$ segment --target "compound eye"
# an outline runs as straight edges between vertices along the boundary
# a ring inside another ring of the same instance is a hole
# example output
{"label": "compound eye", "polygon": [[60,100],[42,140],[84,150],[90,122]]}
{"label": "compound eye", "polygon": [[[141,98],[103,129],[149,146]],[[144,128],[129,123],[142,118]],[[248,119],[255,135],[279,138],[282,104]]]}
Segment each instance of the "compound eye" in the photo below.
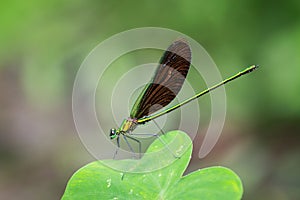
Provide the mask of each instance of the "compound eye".
{"label": "compound eye", "polygon": [[112,128],[111,130],[110,128],[110,135],[109,135],[111,139],[115,138],[116,136],[116,129]]}

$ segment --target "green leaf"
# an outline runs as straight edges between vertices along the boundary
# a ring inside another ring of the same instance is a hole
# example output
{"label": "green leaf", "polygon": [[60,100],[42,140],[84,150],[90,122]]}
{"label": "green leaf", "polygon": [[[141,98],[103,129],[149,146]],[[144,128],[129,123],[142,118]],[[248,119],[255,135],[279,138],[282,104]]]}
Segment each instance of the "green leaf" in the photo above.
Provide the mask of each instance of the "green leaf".
{"label": "green leaf", "polygon": [[202,169],[189,174],[185,176],[178,181],[176,185],[168,190],[166,199],[213,199],[232,200],[237,199],[241,199],[242,193],[243,191],[242,184],[238,176],[232,171],[226,168],[222,167],[209,167],[211,168]]}
{"label": "green leaf", "polygon": [[[108,160],[92,162],[79,170],[72,176],[68,183],[62,199],[125,199],[207,199],[228,199],[232,200],[241,198],[243,190],[239,177],[230,170],[222,167],[213,167],[199,170],[182,177],[185,170],[191,157],[192,149],[192,143],[189,137],[184,133],[180,131],[172,131],[155,140],[148,149],[142,159],[138,160]],[[114,170],[116,167],[125,169],[123,171]],[[173,154],[179,155],[181,158],[175,158]],[[169,148],[161,142],[163,140]]]}

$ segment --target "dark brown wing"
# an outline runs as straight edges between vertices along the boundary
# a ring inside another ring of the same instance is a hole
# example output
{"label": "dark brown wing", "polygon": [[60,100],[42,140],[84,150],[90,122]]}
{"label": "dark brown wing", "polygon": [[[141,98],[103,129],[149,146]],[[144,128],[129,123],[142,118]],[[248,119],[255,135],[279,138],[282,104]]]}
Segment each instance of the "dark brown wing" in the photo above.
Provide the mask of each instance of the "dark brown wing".
{"label": "dark brown wing", "polygon": [[148,85],[146,85],[143,91],[138,98],[135,103],[130,113],[130,117],[134,119],[139,119],[143,117],[148,116],[153,113],[166,106],[174,99],[181,89],[188,72],[190,66],[191,58],[191,50],[186,40],[180,39],[171,44],[162,57],[159,65],[157,69],[153,78]]}

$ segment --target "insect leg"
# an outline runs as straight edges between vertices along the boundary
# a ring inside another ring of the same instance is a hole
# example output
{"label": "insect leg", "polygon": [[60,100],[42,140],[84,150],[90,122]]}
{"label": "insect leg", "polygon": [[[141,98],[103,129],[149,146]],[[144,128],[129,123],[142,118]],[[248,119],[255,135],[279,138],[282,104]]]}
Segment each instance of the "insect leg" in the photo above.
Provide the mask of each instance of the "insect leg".
{"label": "insect leg", "polygon": [[163,138],[162,140],[158,134],[149,134],[145,133],[143,134],[130,134],[133,135],[139,136],[137,135],[151,136],[155,137],[161,141],[161,142],[168,150],[175,158],[181,158],[177,156],[174,154],[174,153],[169,147],[166,143],[167,142],[163,141]]}
{"label": "insect leg", "polygon": [[113,158],[114,160],[116,156],[120,147],[120,143],[119,138],[120,138],[118,135],[117,140],[117,147],[114,154]]}
{"label": "insect leg", "polygon": [[123,133],[123,137],[128,146],[130,150],[133,154],[134,159],[135,157],[135,153],[132,147],[129,142],[128,143],[127,137],[130,139],[139,143],[139,147],[140,145],[140,141],[139,141],[136,139],[127,135],[124,135]]}
{"label": "insect leg", "polygon": [[154,123],[158,128],[163,135],[166,133],[160,128],[160,127],[157,122],[153,119],[152,121],[154,122]]}
{"label": "insect leg", "polygon": [[138,143],[139,147],[139,158],[141,158],[141,142],[137,139],[128,135],[127,136],[128,138]]}

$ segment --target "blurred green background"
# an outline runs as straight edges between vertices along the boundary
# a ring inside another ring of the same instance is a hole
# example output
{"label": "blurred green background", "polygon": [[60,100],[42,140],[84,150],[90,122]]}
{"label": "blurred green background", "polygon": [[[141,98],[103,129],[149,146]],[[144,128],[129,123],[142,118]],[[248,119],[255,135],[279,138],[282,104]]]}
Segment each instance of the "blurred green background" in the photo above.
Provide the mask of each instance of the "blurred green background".
{"label": "blurred green background", "polygon": [[228,108],[226,122],[222,135],[213,151],[204,159],[199,160],[197,155],[203,136],[199,133],[195,141],[195,153],[187,171],[214,165],[226,166],[238,173],[244,184],[244,199],[300,199],[300,175],[299,171],[300,159],[299,133],[300,113],[300,47],[300,1],[288,0],[280,3],[256,0],[236,1],[197,1],[193,0],[177,1],[79,1],[39,1],[35,0],[25,1],[1,1],[0,12],[0,180],[0,199],[59,199],[70,176],[78,169],[94,159],[84,148],[76,132],[72,117],[71,102],[72,86],[77,71],[85,56],[100,42],[114,34],[136,27],[155,26],[173,29],[188,35],[204,46],[219,67],[224,78],[242,69],[242,65],[259,64],[262,68],[243,79],[226,86]]}

